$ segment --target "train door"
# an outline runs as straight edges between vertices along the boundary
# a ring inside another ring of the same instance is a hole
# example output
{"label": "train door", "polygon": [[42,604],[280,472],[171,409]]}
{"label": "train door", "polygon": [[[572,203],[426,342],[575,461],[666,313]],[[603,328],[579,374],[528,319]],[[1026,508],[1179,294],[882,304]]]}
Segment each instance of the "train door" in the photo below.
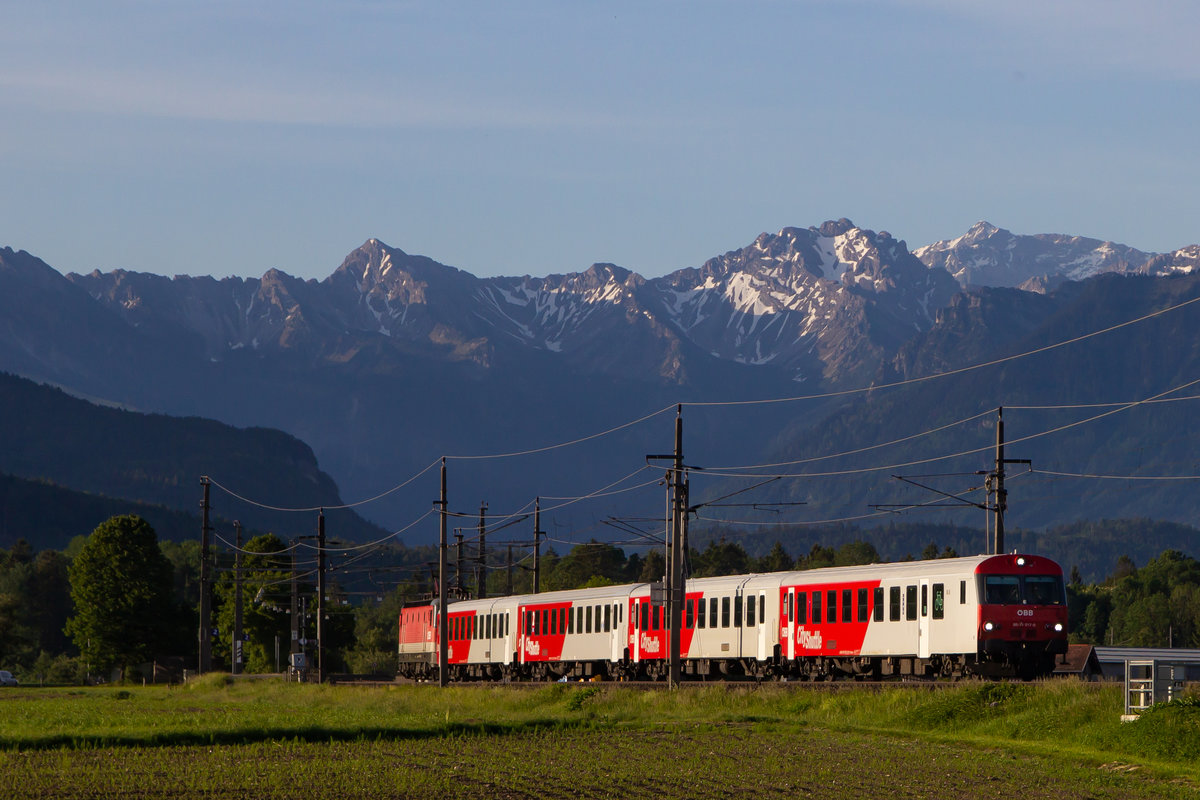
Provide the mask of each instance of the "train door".
{"label": "train door", "polygon": [[615,662],[620,661],[623,655],[623,644],[626,638],[622,621],[622,603],[609,601],[606,607],[606,615],[611,613],[611,644],[610,661]]}
{"label": "train door", "polygon": [[784,598],[783,608],[780,615],[780,640],[783,647],[783,658],[788,659],[795,658],[794,635],[794,617],[796,597],[795,587],[789,587],[786,591]]}
{"label": "train door", "polygon": [[919,658],[930,658],[930,582],[926,579],[921,579],[919,587],[918,604],[918,650],[917,654]]}
{"label": "train door", "polygon": [[757,651],[756,656],[759,661],[763,661],[767,660],[769,656],[768,647],[766,602],[766,596],[765,592],[759,592],[757,600],[757,614],[756,625]]}

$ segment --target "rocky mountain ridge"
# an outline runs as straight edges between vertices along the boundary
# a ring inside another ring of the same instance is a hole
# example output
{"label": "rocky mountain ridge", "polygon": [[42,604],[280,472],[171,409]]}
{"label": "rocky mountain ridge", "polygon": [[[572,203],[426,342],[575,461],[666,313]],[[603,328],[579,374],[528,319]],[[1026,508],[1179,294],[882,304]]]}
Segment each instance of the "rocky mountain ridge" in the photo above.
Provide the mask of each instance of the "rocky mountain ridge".
{"label": "rocky mountain ridge", "polygon": [[1155,275],[1188,274],[1200,267],[1200,245],[1190,245],[1169,253],[1149,253],[1122,244],[1085,237],[1056,234],[1019,235],[980,220],[962,236],[917,248],[912,254],[929,267],[946,269],[963,287],[1020,287],[1042,292],[1067,280],[1083,280],[1104,273]]}

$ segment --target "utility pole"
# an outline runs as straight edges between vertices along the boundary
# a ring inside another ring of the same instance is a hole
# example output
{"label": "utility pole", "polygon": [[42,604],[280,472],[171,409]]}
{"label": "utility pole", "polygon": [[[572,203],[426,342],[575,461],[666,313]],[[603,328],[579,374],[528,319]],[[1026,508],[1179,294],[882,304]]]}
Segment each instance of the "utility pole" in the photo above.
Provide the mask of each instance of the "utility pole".
{"label": "utility pole", "polygon": [[316,627],[317,649],[317,676],[319,684],[324,682],[325,675],[323,659],[324,647],[325,587],[326,556],[325,521],[323,508],[319,510],[318,523],[318,555],[317,592],[317,622]]}
{"label": "utility pole", "polygon": [[456,580],[455,580],[457,596],[461,598],[465,596],[465,583],[463,574],[464,568],[464,546],[463,542],[464,536],[460,531],[455,533],[456,561]]}
{"label": "utility pole", "polygon": [[481,503],[478,526],[478,568],[476,584],[476,599],[487,599],[487,576],[486,543],[485,515],[487,508],[487,503]]}
{"label": "utility pole", "polygon": [[540,525],[540,497],[535,498],[534,533],[534,555],[533,578],[533,593],[536,594],[540,592],[540,539],[543,534]]}
{"label": "utility pole", "polygon": [[513,560],[513,544],[507,545],[507,569],[506,596],[510,596],[514,593],[513,574],[514,565]]}
{"label": "utility pole", "polygon": [[994,535],[994,554],[1001,554],[1005,553],[1004,533],[1004,514],[1007,508],[1007,491],[1004,486],[1005,476],[1005,464],[1022,464],[1031,465],[1031,459],[1005,459],[1004,454],[1004,433],[1003,410],[1002,406],[997,408],[997,432],[995,476],[994,486],[995,496],[994,510],[995,514]]}
{"label": "utility pole", "polygon": [[211,608],[210,585],[210,544],[209,535],[211,530],[209,518],[210,512],[210,479],[204,475],[200,480],[203,489],[202,512],[202,527],[200,575],[199,642],[199,672],[203,674],[211,670]]}
{"label": "utility pole", "polygon": [[667,572],[665,577],[666,617],[669,633],[668,660],[668,684],[673,688],[678,687],[681,679],[681,634],[684,593],[683,567],[684,557],[683,553],[686,519],[688,512],[684,477],[682,404],[678,404],[675,425],[675,445],[673,455],[647,455],[647,460],[670,460],[672,464],[669,474],[672,499],[670,510],[670,542],[666,552]]}
{"label": "utility pole", "polygon": [[291,569],[290,584],[291,641],[289,648],[289,667],[293,667],[295,662],[290,656],[301,652],[300,637],[300,609],[295,550],[295,541],[292,540],[290,550]]}
{"label": "utility pole", "polygon": [[233,524],[235,529],[235,538],[236,542],[234,575],[235,579],[234,612],[234,623],[231,653],[232,658],[231,673],[235,675],[241,674],[243,669],[243,610],[242,577],[242,527],[240,521],[235,520]]}
{"label": "utility pole", "polygon": [[439,508],[439,561],[438,584],[438,621],[437,626],[439,639],[438,656],[438,664],[439,686],[443,687],[447,686],[449,674],[448,667],[448,654],[449,640],[448,636],[447,571],[447,483],[446,460],[444,456],[441,460],[440,499],[435,503]]}
{"label": "utility pole", "polygon": [[678,688],[680,680],[682,609],[684,596],[683,575],[683,548],[684,527],[687,508],[683,494],[683,431],[682,408],[681,403],[677,408],[677,416],[675,424],[675,444],[673,470],[674,502],[674,524],[672,540],[672,558],[670,564],[668,603],[668,617],[670,629],[669,666],[668,682],[670,687]]}

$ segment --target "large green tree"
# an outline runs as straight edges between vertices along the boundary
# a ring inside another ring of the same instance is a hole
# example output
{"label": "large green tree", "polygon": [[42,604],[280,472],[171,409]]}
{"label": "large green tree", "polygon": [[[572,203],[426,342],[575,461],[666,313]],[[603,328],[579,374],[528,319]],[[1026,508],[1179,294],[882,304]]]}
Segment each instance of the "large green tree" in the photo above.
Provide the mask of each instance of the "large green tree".
{"label": "large green tree", "polygon": [[[275,670],[275,642],[278,637],[285,660],[290,644],[290,618],[288,614],[290,599],[290,557],[282,540],[272,533],[253,537],[245,546],[242,562],[243,634],[247,637],[243,647],[244,665],[247,672],[270,672]],[[214,656],[232,664],[231,640],[235,616],[234,575],[226,571],[217,585],[217,624],[221,634],[214,646]]]}
{"label": "large green tree", "polygon": [[177,639],[173,628],[178,618],[172,590],[173,572],[171,563],[161,553],[154,529],[142,517],[128,515],[112,517],[97,527],[89,537],[68,571],[75,614],[67,620],[66,631],[95,670],[104,672],[114,667],[124,668],[145,662],[172,646]]}

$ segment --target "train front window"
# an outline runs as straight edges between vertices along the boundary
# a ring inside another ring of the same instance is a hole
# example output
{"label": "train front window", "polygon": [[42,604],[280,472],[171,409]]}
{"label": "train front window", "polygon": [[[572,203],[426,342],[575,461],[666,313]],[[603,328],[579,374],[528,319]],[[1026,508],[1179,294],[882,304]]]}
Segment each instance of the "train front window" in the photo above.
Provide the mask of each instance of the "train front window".
{"label": "train front window", "polygon": [[1061,577],[1049,575],[985,575],[983,579],[983,595],[985,604],[1002,605],[1062,605],[1064,601],[1064,592]]}
{"label": "train front window", "polygon": [[1024,577],[1024,597],[1027,603],[1037,605],[1062,605],[1064,593],[1061,579],[1056,576],[1043,576],[1029,575]]}

